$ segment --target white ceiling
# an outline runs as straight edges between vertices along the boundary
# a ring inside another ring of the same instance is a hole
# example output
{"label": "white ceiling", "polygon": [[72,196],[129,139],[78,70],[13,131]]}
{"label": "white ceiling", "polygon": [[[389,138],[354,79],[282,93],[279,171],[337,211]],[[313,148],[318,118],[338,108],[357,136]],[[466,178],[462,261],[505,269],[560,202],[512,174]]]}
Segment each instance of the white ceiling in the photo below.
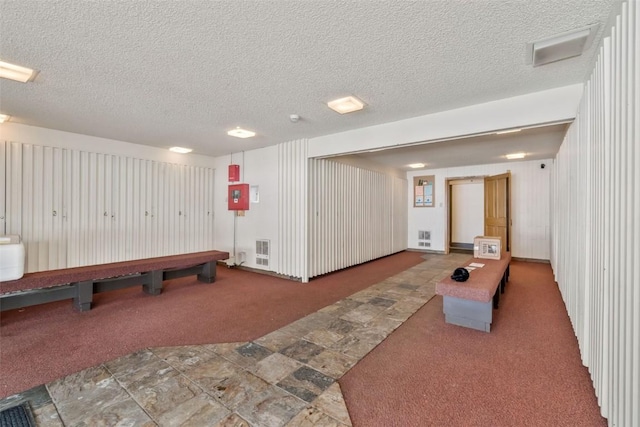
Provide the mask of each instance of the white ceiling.
{"label": "white ceiling", "polygon": [[[301,138],[310,138],[583,82],[591,70],[597,45],[616,0],[454,0],[394,1],[156,1],[0,0],[1,59],[41,70],[34,83],[24,84],[0,80],[0,112],[11,115],[14,122],[165,148],[176,145],[191,147],[197,153],[216,156],[253,149]],[[582,56],[535,68],[525,64],[525,43],[595,23],[602,23],[592,47]],[[327,108],[326,101],[347,95],[358,95],[367,105],[366,110],[341,116]],[[258,132],[255,138],[241,140],[227,136],[226,131],[238,125]],[[440,144],[431,144],[429,156],[438,156]],[[302,116],[298,123],[289,122],[290,113]],[[498,144],[495,137],[472,142]],[[392,154],[399,161],[405,162],[405,154]],[[446,146],[457,147],[465,143],[459,141]]]}
{"label": "white ceiling", "polygon": [[493,134],[411,146],[387,150],[358,153],[356,157],[388,167],[404,170],[411,170],[408,164],[425,163],[424,169],[432,169],[518,161],[506,159],[505,155],[513,153],[525,153],[526,157],[521,161],[540,160],[555,158],[569,124],[556,124],[556,125],[524,129],[520,132],[507,134]]}

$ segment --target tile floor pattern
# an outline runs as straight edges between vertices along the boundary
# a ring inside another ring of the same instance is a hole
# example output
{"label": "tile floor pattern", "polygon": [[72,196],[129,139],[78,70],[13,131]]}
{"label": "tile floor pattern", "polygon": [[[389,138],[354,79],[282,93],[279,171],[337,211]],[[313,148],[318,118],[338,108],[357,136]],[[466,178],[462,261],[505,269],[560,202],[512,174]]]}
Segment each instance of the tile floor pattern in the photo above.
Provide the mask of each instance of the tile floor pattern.
{"label": "tile floor pattern", "polygon": [[275,426],[352,426],[351,421],[337,380],[429,300],[434,296],[435,283],[470,257],[465,254],[425,255],[422,263],[251,342],[244,342],[145,349],[96,366],[0,401],[0,409],[22,400],[30,400],[38,426],[204,426]]}

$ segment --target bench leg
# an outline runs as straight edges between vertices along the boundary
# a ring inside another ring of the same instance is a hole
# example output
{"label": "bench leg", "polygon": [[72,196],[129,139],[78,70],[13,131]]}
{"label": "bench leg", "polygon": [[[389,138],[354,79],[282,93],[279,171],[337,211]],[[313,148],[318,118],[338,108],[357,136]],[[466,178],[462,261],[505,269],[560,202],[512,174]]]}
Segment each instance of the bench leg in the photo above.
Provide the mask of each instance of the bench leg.
{"label": "bench leg", "polygon": [[510,271],[509,269],[509,265],[508,264],[501,280],[501,286],[500,284],[501,289],[501,293],[504,293],[504,291],[506,287],[506,285],[509,279],[509,275]]}
{"label": "bench leg", "polygon": [[93,281],[85,281],[81,282],[76,282],[75,287],[74,307],[81,312],[88,311],[91,309],[93,293]]}
{"label": "bench leg", "polygon": [[200,282],[211,283],[215,282],[216,276],[216,261],[210,261],[212,262],[205,263],[202,268],[202,272],[196,276]]}
{"label": "bench leg", "polygon": [[153,295],[157,295],[161,294],[163,285],[163,270],[155,270],[147,273],[147,281],[143,285],[143,291],[148,294]]}
{"label": "bench leg", "polygon": [[494,309],[498,309],[499,307],[500,291],[500,287],[499,285],[496,289],[496,290],[493,297],[493,307]]}

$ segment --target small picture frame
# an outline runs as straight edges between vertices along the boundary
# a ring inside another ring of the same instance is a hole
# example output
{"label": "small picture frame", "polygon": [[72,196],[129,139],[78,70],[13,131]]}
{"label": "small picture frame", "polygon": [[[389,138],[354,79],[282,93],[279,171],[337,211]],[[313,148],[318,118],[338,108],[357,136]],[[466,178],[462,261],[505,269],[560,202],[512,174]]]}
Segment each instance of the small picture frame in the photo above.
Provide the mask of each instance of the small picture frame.
{"label": "small picture frame", "polygon": [[477,258],[491,259],[495,259],[499,260],[501,257],[501,241],[499,237],[489,236],[477,236],[474,240],[474,257]]}

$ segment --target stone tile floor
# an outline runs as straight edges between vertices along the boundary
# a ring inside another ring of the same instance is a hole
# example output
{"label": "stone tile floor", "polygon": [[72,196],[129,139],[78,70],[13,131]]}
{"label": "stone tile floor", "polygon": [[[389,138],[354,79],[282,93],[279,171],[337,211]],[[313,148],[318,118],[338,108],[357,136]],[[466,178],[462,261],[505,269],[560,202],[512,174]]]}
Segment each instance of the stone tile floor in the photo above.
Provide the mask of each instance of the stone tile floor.
{"label": "stone tile floor", "polygon": [[297,426],[351,426],[351,420],[337,380],[434,296],[436,283],[469,258],[467,254],[425,255],[424,262],[251,342],[244,342],[144,349],[13,396],[0,400],[0,410],[26,400],[30,402],[38,426],[250,426],[254,427]]}

